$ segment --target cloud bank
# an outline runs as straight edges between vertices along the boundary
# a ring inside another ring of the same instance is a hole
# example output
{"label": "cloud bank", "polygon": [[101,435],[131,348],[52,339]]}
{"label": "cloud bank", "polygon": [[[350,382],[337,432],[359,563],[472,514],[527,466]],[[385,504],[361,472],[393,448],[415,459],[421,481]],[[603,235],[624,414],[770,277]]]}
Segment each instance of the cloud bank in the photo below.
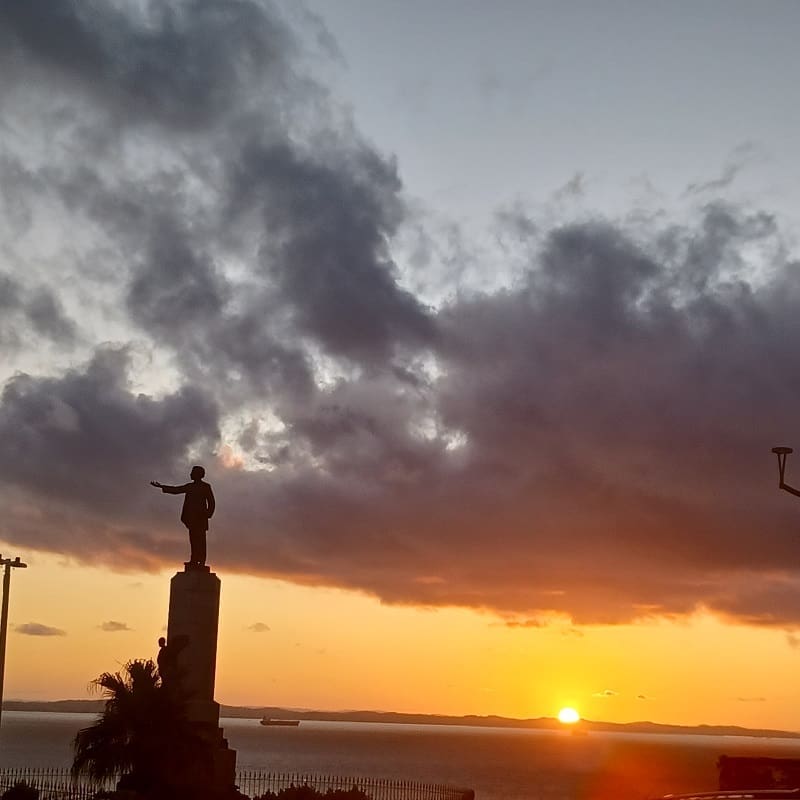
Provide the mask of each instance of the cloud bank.
{"label": "cloud bank", "polygon": [[0,346],[5,357],[0,400],[0,537],[8,542],[129,570],[182,562],[187,547],[174,502],[150,489],[147,481],[182,482],[192,463],[204,462],[219,501],[208,543],[214,568],[368,592],[386,602],[485,608],[524,628],[563,614],[579,625],[688,614],[701,607],[744,623],[792,627],[800,622],[800,591],[794,531],[799,508],[777,490],[770,446],[794,441],[800,369],[794,346],[799,332],[800,271],[773,216],[708,197],[726,185],[706,186],[690,220],[669,222],[663,215],[545,221],[523,211],[498,217],[497,234],[505,271],[498,289],[482,290],[465,279],[433,297],[445,274],[430,248],[410,259],[401,242],[413,220],[395,161],[362,137],[346,112],[307,68],[307,46],[271,3],[252,0],[129,3],[34,0],[0,3],[0,312]]}

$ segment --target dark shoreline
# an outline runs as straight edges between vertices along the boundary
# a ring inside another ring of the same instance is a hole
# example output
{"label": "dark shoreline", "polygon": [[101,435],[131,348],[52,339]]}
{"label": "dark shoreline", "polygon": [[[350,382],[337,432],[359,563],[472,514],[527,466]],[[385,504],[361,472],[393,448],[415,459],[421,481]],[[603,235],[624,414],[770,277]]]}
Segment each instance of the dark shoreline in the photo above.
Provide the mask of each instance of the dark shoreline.
{"label": "dark shoreline", "polygon": [[[564,730],[565,726],[556,719],[546,717],[526,719],[518,719],[492,715],[484,716],[471,715],[458,716],[366,711],[316,711],[289,709],[274,707],[247,707],[222,705],[220,711],[221,717],[259,719],[266,716],[275,719],[294,719],[314,721],[450,725],[482,727],[553,730]],[[720,725],[684,726],[649,722],[617,723],[583,720],[576,727],[583,731],[692,735],[707,736],[728,736],[800,739],[800,732],[785,731],[772,729],[751,729],[738,726]],[[7,700],[3,702],[3,710],[14,711],[64,713],[100,713],[104,700],[22,701]]]}

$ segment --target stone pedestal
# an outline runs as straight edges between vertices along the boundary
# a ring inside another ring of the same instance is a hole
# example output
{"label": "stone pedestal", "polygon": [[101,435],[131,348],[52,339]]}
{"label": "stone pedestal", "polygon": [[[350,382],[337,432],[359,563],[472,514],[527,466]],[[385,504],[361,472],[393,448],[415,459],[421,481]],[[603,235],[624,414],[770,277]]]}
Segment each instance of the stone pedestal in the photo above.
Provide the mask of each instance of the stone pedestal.
{"label": "stone pedestal", "polygon": [[209,568],[187,565],[185,571],[177,573],[171,580],[167,638],[167,646],[177,653],[175,661],[175,678],[186,697],[187,715],[197,728],[207,748],[203,753],[198,753],[198,763],[204,767],[192,775],[187,775],[181,782],[191,785],[202,775],[202,789],[204,794],[227,794],[234,790],[236,752],[230,749],[219,725],[219,704],[214,701],[214,693],[220,593],[221,581]]}

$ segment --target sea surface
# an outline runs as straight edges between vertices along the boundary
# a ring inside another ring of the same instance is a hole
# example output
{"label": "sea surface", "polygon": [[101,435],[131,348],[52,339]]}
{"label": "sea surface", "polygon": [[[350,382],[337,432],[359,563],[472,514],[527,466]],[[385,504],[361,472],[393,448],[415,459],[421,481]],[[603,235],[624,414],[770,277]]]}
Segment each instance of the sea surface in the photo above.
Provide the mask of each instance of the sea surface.
{"label": "sea surface", "polygon": [[[302,721],[298,728],[260,727],[258,720],[222,719],[229,745],[237,750],[238,769],[380,777],[453,784],[475,790],[477,800],[639,800],[674,792],[716,789],[717,781],[716,761],[720,754],[800,757],[800,740],[739,737],[609,733],[572,735],[568,732],[479,727]],[[70,763],[72,737],[95,719],[95,715],[5,711],[0,729],[0,767],[66,767]]]}

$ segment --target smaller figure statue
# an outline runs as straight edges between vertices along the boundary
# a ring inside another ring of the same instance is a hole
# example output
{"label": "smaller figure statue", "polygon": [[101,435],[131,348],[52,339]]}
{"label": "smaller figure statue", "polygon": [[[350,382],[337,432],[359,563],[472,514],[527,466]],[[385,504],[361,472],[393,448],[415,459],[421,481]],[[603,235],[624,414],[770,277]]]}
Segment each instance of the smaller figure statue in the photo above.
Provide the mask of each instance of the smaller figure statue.
{"label": "smaller figure statue", "polygon": [[190,545],[190,560],[186,564],[187,568],[204,566],[206,559],[206,533],[208,529],[208,520],[213,516],[215,509],[215,499],[210,485],[204,481],[205,471],[202,466],[193,466],[190,475],[192,482],[179,486],[172,486],[164,485],[156,481],[151,481],[151,485],[161,489],[163,493],[176,494],[185,494],[181,517],[183,523],[189,531]]}
{"label": "smaller figure statue", "polygon": [[168,673],[170,665],[169,662],[170,653],[166,643],[165,637],[161,637],[158,639],[159,651],[157,657],[157,663],[159,674],[163,684],[165,681],[165,673]]}
{"label": "smaller figure statue", "polygon": [[158,638],[159,652],[157,656],[157,663],[159,675],[163,686],[173,687],[179,674],[178,669],[177,660],[180,653],[188,644],[189,640],[187,636],[179,635],[174,638],[172,645],[167,645],[166,639],[163,637]]}

